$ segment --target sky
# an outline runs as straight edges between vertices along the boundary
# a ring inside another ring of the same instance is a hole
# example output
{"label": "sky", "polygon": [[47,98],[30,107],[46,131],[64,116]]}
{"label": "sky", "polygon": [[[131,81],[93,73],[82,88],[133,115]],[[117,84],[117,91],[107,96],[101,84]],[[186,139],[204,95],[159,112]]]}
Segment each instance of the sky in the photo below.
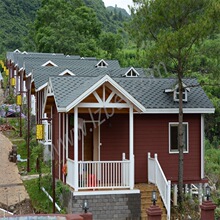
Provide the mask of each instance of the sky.
{"label": "sky", "polygon": [[107,6],[111,6],[115,7],[113,6],[117,5],[117,7],[126,9],[127,12],[130,13],[128,7],[126,6],[131,5],[132,5],[133,1],[131,0],[102,0],[107,8]]}

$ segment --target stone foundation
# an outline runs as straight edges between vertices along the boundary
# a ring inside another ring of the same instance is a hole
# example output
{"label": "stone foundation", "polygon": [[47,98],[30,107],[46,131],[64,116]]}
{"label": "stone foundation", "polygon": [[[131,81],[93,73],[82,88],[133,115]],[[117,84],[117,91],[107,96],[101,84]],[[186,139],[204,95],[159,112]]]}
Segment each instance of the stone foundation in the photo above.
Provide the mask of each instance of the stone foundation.
{"label": "stone foundation", "polygon": [[134,220],[132,219],[139,220],[141,217],[141,197],[140,193],[126,194],[114,194],[113,190],[112,194],[104,195],[78,195],[74,196],[71,192],[65,192],[62,197],[62,202],[68,213],[78,213],[82,212],[82,205],[85,198],[88,202],[89,208],[88,212],[91,212],[93,216],[93,220],[130,220]]}

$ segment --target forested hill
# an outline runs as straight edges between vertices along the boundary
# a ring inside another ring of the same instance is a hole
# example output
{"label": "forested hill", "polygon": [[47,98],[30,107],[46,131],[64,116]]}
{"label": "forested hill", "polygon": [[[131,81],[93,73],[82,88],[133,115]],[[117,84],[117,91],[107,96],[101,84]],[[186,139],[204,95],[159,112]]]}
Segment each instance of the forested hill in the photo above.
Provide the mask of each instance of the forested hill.
{"label": "forested hill", "polygon": [[[0,54],[2,54],[6,51],[13,50],[17,48],[29,50],[31,42],[30,36],[31,26],[33,24],[37,10],[41,7],[42,0],[33,0],[29,1],[25,0],[0,0],[0,17],[1,21],[0,37]],[[102,25],[102,29],[106,31],[116,33],[118,29],[123,27],[123,21],[129,18],[128,14],[120,12],[121,8],[116,8],[113,12],[106,9],[104,3],[100,0],[83,0],[86,5],[91,8],[95,11],[98,18]],[[71,0],[69,1],[75,1]]]}
{"label": "forested hill", "polygon": [[25,0],[1,0],[0,3],[0,38],[0,54],[1,54],[7,50],[11,50],[16,48],[20,48],[25,44],[26,38],[28,33],[29,25],[30,24],[34,21],[36,12],[40,5],[41,0],[33,0],[29,1]]}
{"label": "forested hill", "polygon": [[84,0],[85,4],[89,7],[93,8],[96,13],[98,18],[103,24],[103,29],[107,31],[116,33],[118,29],[118,28],[123,27],[123,21],[127,20],[130,16],[125,10],[117,7],[107,7],[107,9],[102,1],[103,0]]}

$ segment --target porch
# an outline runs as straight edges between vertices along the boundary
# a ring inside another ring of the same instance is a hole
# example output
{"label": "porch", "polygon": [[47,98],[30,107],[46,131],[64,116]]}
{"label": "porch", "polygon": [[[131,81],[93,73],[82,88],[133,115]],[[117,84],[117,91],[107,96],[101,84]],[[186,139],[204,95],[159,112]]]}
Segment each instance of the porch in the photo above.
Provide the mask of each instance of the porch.
{"label": "porch", "polygon": [[[76,191],[81,190],[106,190],[129,189],[129,190],[134,188],[134,182],[133,178],[134,168],[134,157],[130,160],[126,159],[125,153],[122,153],[122,161],[80,161],[76,162],[68,158],[66,163],[67,168],[66,183]],[[78,170],[78,175],[74,175],[74,170]]]}

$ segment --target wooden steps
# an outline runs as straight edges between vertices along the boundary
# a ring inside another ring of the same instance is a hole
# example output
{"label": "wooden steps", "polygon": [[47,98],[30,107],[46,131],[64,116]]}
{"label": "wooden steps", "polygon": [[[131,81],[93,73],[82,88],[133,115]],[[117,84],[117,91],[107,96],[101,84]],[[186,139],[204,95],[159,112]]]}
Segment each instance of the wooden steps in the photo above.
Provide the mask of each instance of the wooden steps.
{"label": "wooden steps", "polygon": [[152,196],[152,192],[154,189],[157,193],[157,200],[156,205],[160,207],[162,210],[162,220],[167,220],[166,210],[164,207],[163,202],[159,194],[158,190],[156,186],[152,184],[142,183],[138,184],[135,184],[135,188],[140,190],[141,194],[141,220],[148,220],[147,214],[147,210],[152,204],[151,198]]}

